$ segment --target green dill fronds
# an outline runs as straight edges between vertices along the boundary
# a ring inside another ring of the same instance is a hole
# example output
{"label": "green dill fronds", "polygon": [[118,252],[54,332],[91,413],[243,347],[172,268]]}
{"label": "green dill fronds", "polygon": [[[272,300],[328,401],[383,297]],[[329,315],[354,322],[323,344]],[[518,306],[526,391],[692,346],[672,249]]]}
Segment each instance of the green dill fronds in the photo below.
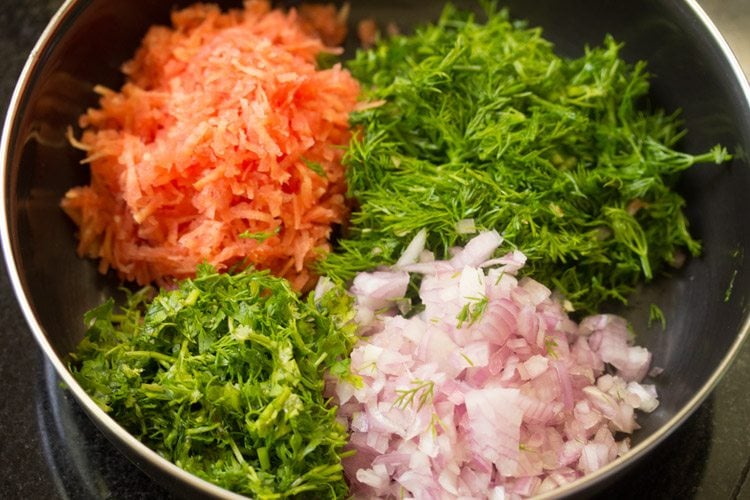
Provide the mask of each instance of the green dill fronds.
{"label": "green dill fronds", "polygon": [[327,174],[324,168],[320,163],[304,159],[303,158],[303,161],[308,168],[314,172],[320,177],[327,178]]}
{"label": "green dill fronds", "polygon": [[729,283],[725,291],[724,296],[724,302],[729,302],[731,298],[734,287],[735,281],[738,274],[738,270],[736,268],[732,273]]}
{"label": "green dill fronds", "polygon": [[261,243],[273,236],[279,234],[280,230],[280,226],[278,226],[271,232],[262,231],[260,232],[251,232],[246,230],[238,235],[239,238],[244,239],[252,239],[257,241]]}
{"label": "green dill fronds", "polygon": [[395,262],[413,236],[423,229],[429,234],[427,244],[438,259],[447,258],[451,247],[465,244],[472,235],[455,229],[464,221],[473,220],[477,230],[496,229],[510,245],[527,254],[528,262],[522,272],[557,288],[580,312],[595,311],[603,301],[625,302],[635,286],[656,276],[679,250],[698,256],[701,244],[690,235],[683,211],[685,200],[673,190],[680,172],[698,163],[722,163],[732,158],[720,145],[703,154],[690,155],[674,149],[684,134],[678,113],[666,113],[648,106],[649,77],[645,62],[627,63],[621,56],[622,45],[609,36],[577,58],[559,57],[539,29],[514,21],[493,2],[484,2],[487,21],[480,23],[470,14],[448,5],[436,23],[418,28],[413,35],[382,40],[372,50],[360,51],[347,65],[363,85],[364,98],[385,104],[351,114],[351,123],[357,131],[345,156],[350,197],[357,200],[350,227],[334,251],[320,265],[321,272],[345,281],[361,271]]}
{"label": "green dill fronds", "polygon": [[652,324],[658,322],[660,325],[663,332],[666,328],[666,318],[663,312],[660,307],[652,303],[649,307],[649,314],[648,327],[651,328]]}
{"label": "green dill fronds", "polygon": [[461,328],[464,326],[471,326],[478,320],[481,318],[489,302],[488,296],[483,296],[476,298],[471,298],[470,301],[465,304],[456,316],[457,324],[457,328]]}
{"label": "green dill fronds", "polygon": [[548,357],[554,359],[558,359],[558,355],[555,349],[559,346],[556,341],[553,337],[549,336],[545,336],[544,341],[545,347]]}
{"label": "green dill fronds", "polygon": [[467,355],[463,352],[460,353],[460,354],[470,367],[474,367],[475,365],[475,364],[468,355]]}
{"label": "green dill fronds", "polygon": [[420,411],[425,405],[432,402],[434,395],[434,381],[426,380],[413,380],[411,389],[397,389],[396,392],[398,395],[394,402],[394,406],[403,409],[405,409],[413,405],[416,400],[417,406],[416,411]]}
{"label": "green dill fronds", "polygon": [[436,413],[432,412],[429,428],[433,436],[437,436],[440,430],[445,430],[446,428],[445,424]]}

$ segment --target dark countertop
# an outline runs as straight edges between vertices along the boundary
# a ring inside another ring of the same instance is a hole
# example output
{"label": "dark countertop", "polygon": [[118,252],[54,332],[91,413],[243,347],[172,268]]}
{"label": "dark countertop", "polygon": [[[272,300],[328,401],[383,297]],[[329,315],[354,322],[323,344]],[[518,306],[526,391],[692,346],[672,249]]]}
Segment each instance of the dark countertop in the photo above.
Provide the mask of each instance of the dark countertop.
{"label": "dark countertop", "polygon": [[[0,265],[0,385],[4,394],[0,401],[0,498],[68,499],[105,498],[169,498],[168,494],[132,465],[110,445],[70,398],[61,389],[51,366],[45,361],[16,304],[4,267]],[[648,457],[602,494],[602,498],[680,498],[731,499],[750,498],[750,399],[746,390],[750,385],[750,343],[746,343],[735,363],[706,402],[671,436]],[[61,2],[57,0],[0,0],[0,37],[0,116],[4,116],[6,107],[21,68],[36,39]],[[750,36],[741,32],[750,20],[750,3],[746,0],[704,0],[700,2],[708,10],[745,66],[750,69]]]}

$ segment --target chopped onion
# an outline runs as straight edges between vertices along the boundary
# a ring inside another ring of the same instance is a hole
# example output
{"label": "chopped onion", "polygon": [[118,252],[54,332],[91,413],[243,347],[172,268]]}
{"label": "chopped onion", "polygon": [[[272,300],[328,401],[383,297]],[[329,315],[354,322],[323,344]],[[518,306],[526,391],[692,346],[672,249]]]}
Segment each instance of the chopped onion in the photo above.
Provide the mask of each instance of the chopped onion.
{"label": "chopped onion", "polygon": [[[340,405],[339,414],[349,426],[354,454],[343,462],[355,498],[411,497],[416,498],[470,497],[513,498],[545,493],[606,465],[629,448],[629,440],[619,437],[637,429],[636,410],[650,412],[659,405],[654,385],[640,383],[648,371],[652,356],[646,349],[632,345],[625,320],[613,315],[589,316],[578,325],[568,317],[564,304],[543,283],[515,276],[527,259],[518,250],[496,259],[491,258],[503,240],[495,231],[478,234],[447,261],[424,260],[426,233],[418,233],[395,269],[358,274],[350,291],[355,297],[362,336],[352,352],[351,370],[363,383],[337,379],[328,392]],[[423,274],[420,284],[421,309],[402,311],[411,272]]]}

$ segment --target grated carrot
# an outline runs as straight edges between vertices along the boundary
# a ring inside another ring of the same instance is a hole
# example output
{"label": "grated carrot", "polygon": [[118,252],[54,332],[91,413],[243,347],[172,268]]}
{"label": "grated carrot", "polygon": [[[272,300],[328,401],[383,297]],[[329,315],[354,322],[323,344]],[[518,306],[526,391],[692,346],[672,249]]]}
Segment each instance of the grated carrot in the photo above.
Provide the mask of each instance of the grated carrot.
{"label": "grated carrot", "polygon": [[311,33],[311,26],[333,26],[343,18],[335,9],[305,10],[304,19],[295,11],[272,10],[267,1],[250,0],[240,9],[223,12],[215,5],[199,4],[172,13],[172,27],[151,27],[133,59],[122,67],[128,79],[119,92],[97,87],[101,107],[88,110],[80,119],[83,135],[74,145],[86,151],[91,173],[91,184],[70,189],[60,205],[79,227],[79,255],[98,259],[101,273],[114,268],[122,279],[165,285],[176,279],[193,276],[198,264],[208,262],[220,271],[251,264],[287,278],[297,290],[309,289],[314,279],[310,265],[328,250],[332,225],[343,223],[347,215],[342,155],[349,140],[348,113],[355,108],[360,86],[340,65],[324,70],[316,69],[316,57],[323,52],[338,52]]}

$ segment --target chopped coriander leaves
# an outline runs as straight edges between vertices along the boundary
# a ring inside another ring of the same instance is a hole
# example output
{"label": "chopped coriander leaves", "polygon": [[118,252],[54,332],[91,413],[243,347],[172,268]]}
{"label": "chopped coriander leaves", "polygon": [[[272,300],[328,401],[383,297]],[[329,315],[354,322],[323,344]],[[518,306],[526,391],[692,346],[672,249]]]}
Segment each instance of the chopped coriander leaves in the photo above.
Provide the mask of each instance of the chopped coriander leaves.
{"label": "chopped coriander leaves", "polygon": [[353,328],[344,325],[351,315],[350,298],[335,287],[316,304],[299,298],[286,281],[263,272],[247,271],[234,275],[216,273],[211,267],[201,266],[195,279],[183,281],[176,290],[160,292],[149,302],[150,288],[133,294],[119,311],[110,300],[85,315],[88,330],[70,364],[71,372],[93,399],[119,423],[150,447],[184,469],[229,490],[259,498],[308,497],[346,497],[347,491],[340,461],[348,436],[345,428],[335,420],[336,410],[322,397],[325,373],[348,374],[348,355],[353,344]]}

